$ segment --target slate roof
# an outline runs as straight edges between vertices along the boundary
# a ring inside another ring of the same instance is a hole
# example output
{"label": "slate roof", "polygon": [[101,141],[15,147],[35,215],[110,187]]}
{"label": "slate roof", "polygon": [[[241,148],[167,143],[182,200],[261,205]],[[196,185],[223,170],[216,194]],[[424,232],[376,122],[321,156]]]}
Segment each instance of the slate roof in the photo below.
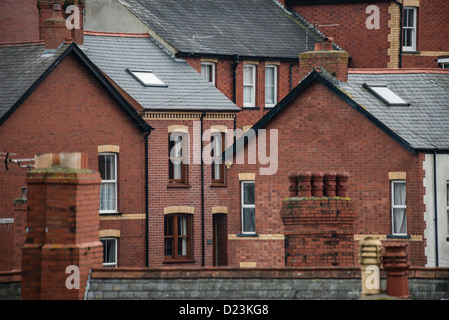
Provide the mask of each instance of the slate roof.
{"label": "slate roof", "polygon": [[[379,69],[370,70],[366,69],[353,69],[348,74],[348,83],[340,83],[326,73],[320,73],[314,70],[306,77],[284,98],[258,121],[252,127],[255,133],[273,119],[283,108],[287,107],[294,98],[306,90],[311,83],[318,81],[324,85],[371,121],[410,152],[427,152],[440,151],[445,152],[449,151],[449,72],[437,69],[417,70],[391,69],[387,70]],[[362,86],[366,84],[379,84],[385,85],[407,102],[409,106],[389,106]],[[235,152],[241,148],[254,136],[248,131],[223,153],[223,160],[229,159]]]}
{"label": "slate roof", "polygon": [[152,127],[147,123],[143,119],[129,103],[96,66],[81,50],[75,43],[61,45],[57,50],[46,50],[43,44],[27,44],[0,46],[0,125],[4,123],[9,117],[34,91],[59,64],[70,54],[76,55],[84,65],[116,100],[120,106],[138,126],[142,131],[147,132],[151,131]]}
{"label": "slate roof", "polygon": [[[348,74],[348,85],[342,88],[348,93],[350,97],[367,110],[371,114],[410,144],[413,149],[449,149],[449,72],[439,71],[438,69],[434,71],[394,71],[378,72],[363,71]],[[388,106],[366,89],[362,87],[363,83],[372,84],[384,84],[411,105],[408,106]]]}
{"label": "slate roof", "polygon": [[272,0],[228,0],[224,1],[214,0],[127,0],[121,2],[144,23],[158,35],[178,51],[180,55],[192,54],[207,55],[231,55],[238,54],[242,57],[266,57],[275,58],[298,59],[299,53],[314,49],[315,42],[321,42],[324,36],[309,29],[308,36],[308,46],[306,51],[306,27],[308,23],[299,16],[282,8]]}
{"label": "slate roof", "polygon": [[[239,111],[240,109],[215,87],[207,81],[184,60],[175,58],[166,52],[148,37],[136,37],[92,35],[84,35],[84,52],[101,70],[134,99],[146,110],[177,110],[220,111]],[[168,86],[166,87],[150,87],[144,86],[133,77],[126,69],[147,70],[152,72]]]}
{"label": "slate roof", "polygon": [[59,50],[48,51],[43,44],[29,43],[28,44],[4,46],[0,46],[0,118],[2,118],[11,108],[30,88],[56,60],[67,47],[67,45],[60,47]]}

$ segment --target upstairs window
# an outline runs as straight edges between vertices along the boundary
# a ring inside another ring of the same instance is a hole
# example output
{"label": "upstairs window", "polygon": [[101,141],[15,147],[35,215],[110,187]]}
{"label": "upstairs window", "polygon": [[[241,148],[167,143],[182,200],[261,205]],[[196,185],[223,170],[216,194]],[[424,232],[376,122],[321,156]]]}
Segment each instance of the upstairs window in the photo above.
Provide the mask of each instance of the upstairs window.
{"label": "upstairs window", "polygon": [[187,180],[186,178],[187,174],[186,169],[187,171],[186,152],[186,147],[187,133],[179,132],[173,132],[169,134],[169,144],[168,142],[169,150],[169,183],[186,184]]}
{"label": "upstairs window", "polygon": [[100,213],[117,213],[117,153],[100,153],[98,156],[99,170],[101,177],[102,181],[100,187]]}
{"label": "upstairs window", "polygon": [[215,63],[209,62],[205,62],[201,63],[201,73],[206,80],[211,83],[215,86]]}
{"label": "upstairs window", "polygon": [[417,7],[405,7],[403,13],[403,51],[416,51],[416,44],[417,22]]}
{"label": "upstairs window", "polygon": [[270,65],[265,67],[265,107],[274,107],[277,102],[277,66],[275,65]]}
{"label": "upstairs window", "polygon": [[401,180],[391,181],[391,187],[392,195],[391,199],[392,203],[392,231],[393,235],[407,235],[407,217],[406,213],[407,209],[406,202],[406,182]]}
{"label": "upstairs window", "polygon": [[212,159],[212,183],[224,183],[224,162],[222,159],[222,154],[224,151],[224,134],[220,132],[216,133],[213,133],[211,137],[212,141],[211,155]]}
{"label": "upstairs window", "polygon": [[255,107],[256,89],[256,67],[255,65],[247,64],[248,65],[244,65],[243,74],[243,106],[246,107]]}

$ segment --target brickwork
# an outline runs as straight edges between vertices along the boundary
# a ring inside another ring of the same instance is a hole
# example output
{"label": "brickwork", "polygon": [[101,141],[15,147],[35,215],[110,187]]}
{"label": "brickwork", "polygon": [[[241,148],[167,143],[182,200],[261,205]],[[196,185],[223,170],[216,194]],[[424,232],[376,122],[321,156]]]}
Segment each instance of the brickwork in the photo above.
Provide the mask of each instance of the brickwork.
{"label": "brickwork", "polygon": [[[391,196],[389,172],[407,172],[407,231],[410,236],[410,240],[385,239],[391,241],[409,241],[409,255],[412,265],[424,266],[426,262],[424,251],[426,240],[423,236],[425,225],[423,214],[425,210],[422,196],[425,192],[422,183],[424,175],[423,166],[424,155],[410,153],[374,124],[319,82],[312,84],[264,126],[268,137],[270,130],[278,130],[278,169],[274,175],[260,175],[259,169],[268,165],[238,164],[234,162],[229,171],[228,178],[230,199],[228,218],[229,233],[241,233],[241,217],[239,173],[250,172],[255,174],[256,194],[256,233],[265,234],[284,234],[285,231],[279,214],[283,200],[289,196],[289,173],[301,170],[315,171],[344,170],[349,173],[351,183],[348,188],[348,196],[353,202],[357,215],[354,224],[354,235],[366,235],[370,234],[391,235]],[[236,254],[230,261],[230,265],[238,265],[235,261],[252,261],[258,258],[262,251],[248,249],[247,241],[234,241],[231,252]],[[273,261],[282,261],[284,252],[282,243],[262,253],[271,256]],[[359,244],[355,241],[355,251]],[[245,153],[251,149],[246,146]]]}
{"label": "brickwork", "polygon": [[354,248],[353,225],[356,216],[356,212],[351,200],[336,198],[290,198],[283,202],[283,205],[280,213],[285,226],[284,231],[286,238],[286,266],[350,266],[354,265]]}
{"label": "brickwork", "polygon": [[0,24],[3,28],[0,28],[0,43],[8,43],[31,42],[38,41],[40,40],[39,31],[39,18],[36,0],[24,0],[19,3],[14,0],[2,0],[0,3]]}
{"label": "brickwork", "polygon": [[[46,169],[37,169],[27,173],[28,199],[27,228],[26,241],[22,248],[22,275],[21,294],[23,299],[31,300],[68,299],[82,299],[86,288],[89,271],[93,267],[100,267],[102,263],[103,251],[103,244],[98,240],[99,218],[97,214],[99,207],[99,193],[101,180],[99,172],[83,169],[74,169],[55,164]],[[79,269],[79,288],[73,289],[67,288],[66,283],[67,276],[66,268],[73,265]]]}
{"label": "brickwork", "polygon": [[[120,152],[118,156],[118,208],[119,214],[106,216],[115,220],[101,220],[100,225],[101,229],[122,229],[119,245],[119,264],[145,266],[145,219],[129,219],[130,215],[141,215],[145,214],[144,171],[144,137],[133,121],[123,112],[115,101],[87,70],[76,57],[69,54],[46,79],[0,128],[0,140],[1,152],[15,153],[11,158],[33,158],[35,154],[67,151],[68,149],[88,153],[88,167],[93,170],[98,170],[98,145],[113,145],[120,146]],[[10,162],[8,172],[2,163],[0,178],[0,207],[7,209],[1,212],[1,218],[13,218],[18,216],[14,213],[13,200],[19,197],[28,171]],[[19,269],[20,252],[13,252],[6,246],[0,246],[0,270]],[[18,238],[23,237],[24,228],[18,223],[12,226]],[[13,243],[13,239],[9,238],[7,243]]]}
{"label": "brickwork", "polygon": [[[275,64],[277,67],[277,102],[281,101],[300,81],[302,79],[299,73],[299,66],[297,61],[273,61],[259,61],[255,60],[246,62],[256,65],[256,104],[255,108],[243,108],[243,66],[245,61],[239,61],[236,70],[236,105],[243,109],[237,118],[237,127],[240,128],[254,124],[264,115],[269,111],[269,108],[265,108],[265,66],[269,64]],[[215,86],[233,102],[234,97],[233,84],[232,59],[228,59],[218,58],[215,63]],[[201,73],[201,57],[183,57],[197,72]]]}

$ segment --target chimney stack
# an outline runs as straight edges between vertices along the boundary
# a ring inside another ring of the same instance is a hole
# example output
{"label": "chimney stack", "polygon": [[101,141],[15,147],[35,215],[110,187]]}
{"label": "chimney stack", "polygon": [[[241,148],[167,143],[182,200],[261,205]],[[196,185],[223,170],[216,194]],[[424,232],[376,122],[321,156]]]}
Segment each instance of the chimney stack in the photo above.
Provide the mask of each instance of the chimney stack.
{"label": "chimney stack", "polygon": [[341,82],[347,82],[348,74],[348,60],[349,56],[347,52],[333,49],[334,38],[325,38],[323,42],[315,44],[315,51],[304,52],[299,55],[300,65],[299,71],[301,80],[305,78],[308,74],[314,70],[318,72],[327,72],[327,73]]}
{"label": "chimney stack", "polygon": [[82,15],[84,6],[78,3],[79,1],[75,0],[73,1],[74,5],[78,8],[77,12],[80,16],[79,19],[80,24],[79,29],[71,29],[67,28],[66,21],[68,17],[76,13],[66,13],[66,8],[64,5],[65,1],[61,0],[41,0],[38,2],[39,18],[39,26],[40,40],[45,42],[46,49],[57,49],[61,44],[75,42],[78,44],[83,44],[83,31],[82,26],[83,20]]}

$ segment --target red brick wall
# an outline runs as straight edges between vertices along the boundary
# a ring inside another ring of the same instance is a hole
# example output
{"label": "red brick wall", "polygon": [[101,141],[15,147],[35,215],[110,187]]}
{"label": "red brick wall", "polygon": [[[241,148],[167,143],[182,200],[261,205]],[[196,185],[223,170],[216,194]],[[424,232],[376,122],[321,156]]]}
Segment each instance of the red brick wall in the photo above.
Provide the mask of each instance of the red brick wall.
{"label": "red brick wall", "polygon": [[402,57],[403,67],[406,68],[414,67],[433,68],[437,67],[435,60],[439,56],[428,52],[440,52],[441,55],[449,55],[449,44],[446,38],[449,31],[449,25],[447,22],[447,15],[445,14],[449,9],[449,2],[444,0],[421,0],[420,3],[417,14],[418,18],[417,35],[417,50],[421,54],[403,54]]}
{"label": "red brick wall", "polygon": [[[180,264],[186,266],[202,266],[202,236],[201,173],[201,165],[194,162],[194,152],[200,152],[200,142],[194,134],[194,123],[199,133],[200,127],[200,122],[199,118],[195,120],[148,120],[155,130],[151,133],[149,141],[150,146],[149,161],[150,166],[149,181],[150,212],[149,217],[150,238],[149,243],[149,258],[150,266],[179,266],[179,264],[164,263],[164,208],[175,206],[185,206],[194,208],[193,220],[192,249],[192,256],[194,262]],[[168,159],[168,128],[172,125],[182,125],[188,127],[190,140],[190,163],[187,169],[187,185],[179,187],[169,186]],[[204,233],[205,265],[210,267],[213,263],[212,248],[213,230],[213,220],[212,207],[227,205],[227,178],[225,174],[225,183],[220,186],[212,186],[211,165],[204,164]],[[203,130],[210,129],[212,125],[225,125],[229,130],[233,130],[233,119],[224,120],[204,119]],[[226,218],[220,222],[219,226],[226,228]],[[210,143],[204,140],[203,149]],[[227,232],[220,227],[220,232]],[[223,241],[222,235],[219,240]]]}
{"label": "red brick wall", "polygon": [[[389,2],[382,3],[373,3],[379,8],[380,16],[380,29],[366,29],[366,21],[370,14],[365,14],[366,8],[369,4],[364,3],[348,4],[308,5],[301,5],[295,6],[292,8],[311,23],[316,23],[318,29],[328,37],[333,37],[336,43],[344,50],[349,53],[351,57],[349,67],[362,68],[386,68],[387,64],[390,60],[387,53],[389,47],[389,43],[387,38],[390,31],[388,24],[391,15],[388,12]],[[338,23],[338,26],[319,26],[322,25],[334,25]]]}
{"label": "red brick wall", "polygon": [[[262,61],[256,61],[257,65],[256,70],[256,108],[243,108],[243,67],[244,61],[240,60],[236,70],[236,105],[243,109],[239,114],[237,118],[237,127],[241,128],[244,126],[252,125],[258,121],[261,117],[269,111],[265,106],[265,68],[266,62]],[[277,102],[281,101],[302,79],[299,73],[299,66],[297,62],[283,62],[278,63]],[[232,63],[232,59],[218,59],[216,64],[215,83],[216,87],[233,102],[233,90]],[[184,59],[196,70],[201,73],[201,57],[185,57]]]}
{"label": "red brick wall", "polygon": [[0,3],[0,43],[19,42],[27,42],[38,41],[40,40],[39,33],[39,18],[36,0],[23,0],[19,2],[14,0],[2,0]]}
{"label": "red brick wall", "polygon": [[[89,169],[98,170],[98,145],[120,145],[118,176],[119,180],[119,212],[125,214],[145,214],[144,195],[144,137],[140,131],[102,87],[74,56],[68,56],[0,128],[0,152],[16,153],[13,158],[33,158],[35,154],[68,151],[66,150],[88,153]],[[145,219],[138,220],[125,220],[101,221],[101,229],[122,229],[119,244],[119,252],[124,255],[119,257],[119,265],[129,265],[144,266],[145,260],[144,252],[145,244],[143,234]],[[25,177],[28,170],[11,163],[7,172],[3,163],[0,167],[0,209],[0,217],[5,218],[13,217],[13,199],[20,197],[21,187],[25,186]],[[0,270],[20,269],[20,265],[14,264],[14,259],[7,247],[13,244],[12,238],[3,239],[0,248]]]}
{"label": "red brick wall", "polygon": [[[345,170],[350,174],[348,196],[353,200],[357,216],[354,226],[354,233],[362,235],[371,234],[387,235],[391,234],[390,180],[387,172],[407,171],[407,222],[409,235],[423,235],[425,226],[423,196],[425,191],[422,184],[424,173],[422,167],[424,154],[411,154],[357,111],[348,105],[323,85],[315,83],[297,97],[270,122],[264,128],[268,130],[277,128],[279,138],[278,169],[275,175],[260,175],[258,165],[232,165],[228,177],[230,187],[228,223],[229,233],[239,233],[241,228],[240,215],[240,185],[238,181],[238,172],[255,172],[256,194],[256,233],[282,234],[284,230],[280,215],[282,201],[289,196],[289,188],[288,173],[302,170],[337,171]],[[236,261],[258,259],[262,253],[258,250],[248,250],[248,243],[257,241],[232,241],[230,264],[234,266]],[[426,240],[420,241],[409,241],[409,249],[411,264],[423,266],[426,262],[424,251]],[[283,261],[283,251],[280,244],[268,248],[262,254],[270,256],[271,261]],[[356,240],[353,249],[358,250]]]}

